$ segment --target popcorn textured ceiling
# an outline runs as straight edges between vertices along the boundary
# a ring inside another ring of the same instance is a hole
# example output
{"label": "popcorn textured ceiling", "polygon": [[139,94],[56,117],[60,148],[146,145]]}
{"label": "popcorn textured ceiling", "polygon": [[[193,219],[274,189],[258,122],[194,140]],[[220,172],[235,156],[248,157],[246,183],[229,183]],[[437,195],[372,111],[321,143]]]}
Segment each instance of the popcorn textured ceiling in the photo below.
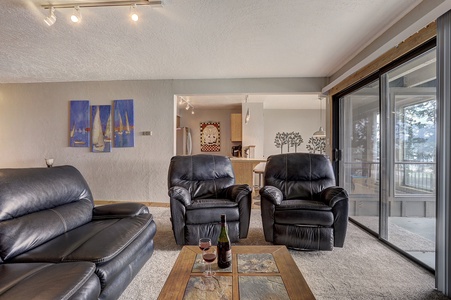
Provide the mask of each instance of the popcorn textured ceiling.
{"label": "popcorn textured ceiling", "polygon": [[418,0],[283,0],[231,0],[225,1],[203,0],[164,0],[164,7],[154,8],[138,5],[139,21],[135,23],[129,20],[129,7],[81,8],[83,18],[81,24],[74,24],[69,21],[71,9],[56,9],[56,23],[50,27],[42,21],[49,11],[41,8],[41,4],[49,4],[53,1],[23,0],[2,0],[0,15],[0,83],[130,80],[163,79],[255,78],[290,77],[328,77],[356,54],[360,49],[386,29],[387,25],[400,18],[418,4]]}

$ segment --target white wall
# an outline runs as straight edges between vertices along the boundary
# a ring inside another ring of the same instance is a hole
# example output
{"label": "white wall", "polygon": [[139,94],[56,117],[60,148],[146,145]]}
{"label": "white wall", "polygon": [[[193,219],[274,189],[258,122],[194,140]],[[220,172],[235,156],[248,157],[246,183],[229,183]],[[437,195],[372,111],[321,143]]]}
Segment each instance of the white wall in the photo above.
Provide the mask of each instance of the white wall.
{"label": "white wall", "polygon": [[[301,145],[297,150],[297,152],[308,152],[306,148],[309,139],[314,132],[318,130],[320,125],[319,110],[264,110],[264,129],[265,133],[264,146],[264,156],[267,157],[270,155],[281,153],[281,149],[275,147],[274,140],[277,132],[299,132],[302,137],[304,142]],[[284,153],[288,152],[286,146],[284,148]],[[290,152],[294,152],[294,148],[290,148]],[[322,121],[324,122],[324,116]],[[325,127],[324,124],[321,126]]]}
{"label": "white wall", "polygon": [[[244,103],[242,110],[242,122],[243,126],[242,137],[242,144],[243,148],[251,145],[255,146],[254,151],[255,149],[254,158],[263,158],[263,152],[265,135],[264,126],[264,112],[262,103]],[[249,122],[245,125],[245,120],[247,109],[248,107],[250,111],[250,117]],[[244,157],[244,151],[243,154]]]}
{"label": "white wall", "polygon": [[[167,170],[169,159],[172,153],[173,129],[172,107],[171,103],[172,95],[170,85],[164,82],[140,81],[123,81],[117,82],[68,83],[2,85],[0,100],[0,167],[44,167],[44,157],[53,157],[56,165],[73,165],[80,170],[88,182],[96,200],[116,200],[167,201],[167,197],[163,191],[167,190],[167,182],[161,179]],[[135,148],[113,148],[111,153],[93,153],[87,148],[69,148],[69,100],[90,100],[91,105],[111,104],[114,99],[134,99],[135,127]],[[138,133],[146,130],[152,130],[153,136],[143,136]]]}
{"label": "white wall", "polygon": [[[167,172],[170,159],[174,153],[175,127],[175,106],[174,95],[181,94],[246,93],[318,93],[326,82],[324,78],[279,78],[273,79],[157,80],[98,82],[45,83],[27,84],[0,84],[0,168],[19,167],[45,167],[44,158],[53,156],[56,165],[72,165],[79,169],[86,179],[96,200],[118,200],[168,202],[167,189]],[[90,100],[91,105],[111,104],[116,99],[134,99],[135,117],[135,148],[113,148],[112,153],[91,153],[88,148],[69,148],[69,100]],[[141,131],[153,131],[153,136],[142,136]]]}

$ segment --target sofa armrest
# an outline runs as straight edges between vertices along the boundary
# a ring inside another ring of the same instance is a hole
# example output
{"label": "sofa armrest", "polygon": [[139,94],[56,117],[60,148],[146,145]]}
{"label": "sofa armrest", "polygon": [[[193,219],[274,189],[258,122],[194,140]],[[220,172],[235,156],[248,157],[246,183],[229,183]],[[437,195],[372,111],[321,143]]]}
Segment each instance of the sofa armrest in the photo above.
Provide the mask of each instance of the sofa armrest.
{"label": "sofa armrest", "polygon": [[138,215],[150,213],[148,207],[143,204],[139,203],[128,202],[126,203],[109,204],[107,205],[97,206],[93,208],[93,220],[100,219],[115,219],[129,217],[134,217]]}
{"label": "sofa armrest", "polygon": [[234,185],[230,186],[223,190],[226,199],[229,199],[238,203],[239,202],[243,199],[246,199],[246,196],[253,192],[252,191],[248,184],[240,184],[238,185]]}
{"label": "sofa armrest", "polygon": [[187,189],[183,187],[179,186],[174,186],[170,188],[169,187],[168,194],[171,200],[176,200],[180,202],[185,206],[187,206],[191,205],[191,195]]}
{"label": "sofa armrest", "polygon": [[281,191],[277,188],[273,186],[263,186],[265,187],[261,188],[259,192],[263,201],[263,199],[271,201],[273,205],[280,205],[283,199],[283,195]]}
{"label": "sofa armrest", "polygon": [[346,200],[348,199],[348,194],[345,189],[342,188],[337,186],[333,186],[327,188],[322,191],[321,192],[319,196],[321,201],[330,206],[331,207],[335,206],[339,201]]}

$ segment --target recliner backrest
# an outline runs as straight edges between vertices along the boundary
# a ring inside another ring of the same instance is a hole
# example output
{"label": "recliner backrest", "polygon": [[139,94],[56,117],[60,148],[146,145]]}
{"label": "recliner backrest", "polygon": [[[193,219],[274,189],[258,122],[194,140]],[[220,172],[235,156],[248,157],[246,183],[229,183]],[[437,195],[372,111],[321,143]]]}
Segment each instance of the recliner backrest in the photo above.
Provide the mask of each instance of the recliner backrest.
{"label": "recliner backrest", "polygon": [[0,169],[0,257],[3,261],[36,247],[55,237],[84,224],[92,220],[93,198],[90,190],[85,180],[78,170],[71,166],[57,166],[59,167],[45,168]]}
{"label": "recliner backrest", "polygon": [[192,199],[199,198],[217,198],[223,189],[235,184],[235,177],[230,158],[223,156],[199,154],[188,156],[175,156],[171,158],[168,174],[168,187],[181,186],[187,189],[190,193]]}
{"label": "recliner backrest", "polygon": [[277,187],[282,193],[284,199],[313,199],[313,196],[328,187],[336,185],[333,169],[329,160],[325,155],[306,153],[288,153],[269,156],[265,168],[265,185]]}

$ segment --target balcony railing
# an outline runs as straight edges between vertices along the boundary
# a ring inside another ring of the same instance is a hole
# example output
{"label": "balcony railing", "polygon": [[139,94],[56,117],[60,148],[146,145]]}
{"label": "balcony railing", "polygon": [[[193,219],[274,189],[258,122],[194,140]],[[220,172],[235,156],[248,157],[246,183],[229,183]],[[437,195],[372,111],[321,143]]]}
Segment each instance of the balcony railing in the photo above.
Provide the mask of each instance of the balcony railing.
{"label": "balcony railing", "polygon": [[436,164],[427,162],[396,162],[394,171],[395,177],[395,195],[403,195],[407,194],[412,195],[434,195],[436,190]]}

